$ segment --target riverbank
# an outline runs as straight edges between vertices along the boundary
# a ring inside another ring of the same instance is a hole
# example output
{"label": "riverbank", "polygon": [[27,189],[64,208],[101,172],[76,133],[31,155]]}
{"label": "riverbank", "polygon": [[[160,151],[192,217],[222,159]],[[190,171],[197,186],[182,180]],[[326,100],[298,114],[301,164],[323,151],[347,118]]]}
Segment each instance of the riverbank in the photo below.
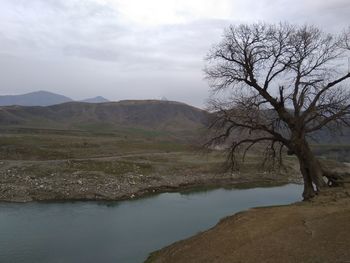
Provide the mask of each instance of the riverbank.
{"label": "riverbank", "polygon": [[350,262],[350,256],[350,188],[338,188],[326,190],[323,194],[308,202],[301,202],[291,205],[251,209],[223,219],[213,228],[188,239],[175,243],[152,254],[146,262],[150,263],[211,262],[221,263],[250,262],[290,263],[299,262],[309,263],[317,262],[321,263],[336,262]]}
{"label": "riverbank", "polygon": [[[221,186],[256,182],[268,184],[299,183],[301,178],[296,158],[292,156],[284,156],[284,167],[280,168],[262,164],[261,154],[253,151],[247,155],[244,164],[240,164],[239,171],[227,172],[224,166],[226,156],[224,152],[214,151],[204,154],[202,150],[197,147],[198,143],[191,144],[180,139],[178,134],[147,132],[141,130],[115,131],[111,133],[102,133],[99,129],[94,132],[50,130],[30,130],[14,132],[1,132],[0,137],[0,201],[18,202],[39,201],[100,200],[125,200],[159,192],[176,191],[194,187]],[[341,166],[341,164],[324,160],[322,163],[332,168]]]}
{"label": "riverbank", "polygon": [[[131,153],[123,155],[55,160],[0,160],[0,201],[15,202],[46,201],[116,201],[137,198],[156,193],[186,190],[190,188],[230,186],[245,184],[271,185],[293,183],[301,183],[301,177],[296,160],[291,157],[286,159],[282,168],[263,167],[259,158],[253,155],[248,156],[245,163],[241,165],[239,171],[225,172],[223,167],[224,157],[221,153],[212,153],[205,155],[190,151],[183,152],[137,153]],[[349,169],[349,165],[325,160],[321,164],[328,169],[344,172]]]}
{"label": "riverbank", "polygon": [[259,182],[259,184],[273,184],[296,183],[300,182],[299,174],[292,161],[283,169],[275,171],[262,168],[253,157],[237,172],[222,172],[222,156],[212,155],[205,156],[189,152],[164,152],[162,153],[145,153],[83,159],[51,160],[30,161],[26,160],[0,160],[0,201],[19,202],[40,201],[97,200],[122,200],[135,198],[150,194],[169,191],[177,191],[195,187],[220,186],[227,186],[239,184]]}
{"label": "riverbank", "polygon": [[18,203],[0,202],[0,218],[1,226],[0,245],[0,262],[12,262],[21,263],[36,262],[55,263],[59,262],[72,263],[80,262],[89,263],[99,262],[108,263],[140,263],[145,261],[150,253],[176,241],[187,238],[216,224],[220,218],[224,217],[236,212],[259,206],[288,204],[301,199],[302,185],[289,184],[281,186],[267,186],[245,185],[245,188],[211,188],[189,189],[185,191],[158,194],[136,199],[117,202],[40,202]]}

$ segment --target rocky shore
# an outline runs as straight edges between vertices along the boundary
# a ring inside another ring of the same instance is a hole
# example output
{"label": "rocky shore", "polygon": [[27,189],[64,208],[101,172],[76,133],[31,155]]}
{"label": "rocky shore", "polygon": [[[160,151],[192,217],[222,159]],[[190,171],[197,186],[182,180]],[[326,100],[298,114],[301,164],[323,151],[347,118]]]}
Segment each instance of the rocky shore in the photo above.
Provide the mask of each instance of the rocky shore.
{"label": "rocky shore", "polygon": [[[221,173],[214,173],[210,170],[189,167],[176,170],[163,169],[151,169],[145,164],[133,164],[121,162],[115,158],[103,159],[104,160],[89,159],[42,161],[0,161],[0,201],[18,202],[39,201],[92,200],[121,200],[135,198],[159,192],[172,191],[201,186],[225,186],[237,184],[257,182],[264,183],[278,183],[301,182],[297,171],[288,174],[262,171],[251,172]],[[126,169],[125,165],[132,166]]]}

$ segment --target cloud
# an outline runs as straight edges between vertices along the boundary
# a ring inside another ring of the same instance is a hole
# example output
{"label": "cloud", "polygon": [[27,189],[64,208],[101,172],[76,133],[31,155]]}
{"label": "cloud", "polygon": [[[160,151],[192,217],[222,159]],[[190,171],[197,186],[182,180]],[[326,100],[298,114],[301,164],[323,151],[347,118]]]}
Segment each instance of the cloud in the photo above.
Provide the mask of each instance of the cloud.
{"label": "cloud", "polygon": [[[0,86],[3,92],[24,92],[36,87],[42,89],[53,89],[57,92],[61,91],[72,97],[84,97],[98,95],[120,99],[124,97],[153,98],[165,96],[170,99],[175,98],[200,105],[207,95],[207,87],[201,71],[204,65],[203,58],[213,43],[218,42],[225,27],[232,23],[264,21],[271,22],[287,21],[293,23],[309,23],[318,25],[328,31],[336,32],[349,25],[350,2],[346,0],[323,1],[305,0],[206,0],[84,0],[1,0],[0,5],[0,47],[1,57],[6,59],[0,60],[0,67],[6,68],[7,75],[0,80]],[[23,82],[17,76],[23,76]]]}

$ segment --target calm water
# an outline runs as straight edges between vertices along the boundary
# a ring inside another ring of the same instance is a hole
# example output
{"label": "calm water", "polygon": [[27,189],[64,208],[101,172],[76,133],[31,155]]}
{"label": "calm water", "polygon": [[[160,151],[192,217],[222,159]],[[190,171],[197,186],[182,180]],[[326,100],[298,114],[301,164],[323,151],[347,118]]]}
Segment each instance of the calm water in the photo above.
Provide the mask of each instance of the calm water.
{"label": "calm water", "polygon": [[93,202],[53,203],[38,203],[18,204],[0,203],[0,263],[61,263],[93,262],[134,263],[143,262],[149,253],[173,242],[185,238],[214,226],[220,218],[251,207],[284,204],[290,203],[301,199],[302,186],[290,184],[284,186],[265,188],[239,189],[219,189],[182,193],[166,193],[137,200],[105,203]]}

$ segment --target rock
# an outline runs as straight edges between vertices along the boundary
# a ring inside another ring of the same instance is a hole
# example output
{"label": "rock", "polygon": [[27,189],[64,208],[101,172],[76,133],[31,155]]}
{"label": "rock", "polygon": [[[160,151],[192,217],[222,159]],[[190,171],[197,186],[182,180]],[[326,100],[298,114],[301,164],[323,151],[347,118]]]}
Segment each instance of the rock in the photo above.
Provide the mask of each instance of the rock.
{"label": "rock", "polygon": [[82,180],[79,180],[77,181],[79,185],[82,185],[83,181],[82,183]]}

